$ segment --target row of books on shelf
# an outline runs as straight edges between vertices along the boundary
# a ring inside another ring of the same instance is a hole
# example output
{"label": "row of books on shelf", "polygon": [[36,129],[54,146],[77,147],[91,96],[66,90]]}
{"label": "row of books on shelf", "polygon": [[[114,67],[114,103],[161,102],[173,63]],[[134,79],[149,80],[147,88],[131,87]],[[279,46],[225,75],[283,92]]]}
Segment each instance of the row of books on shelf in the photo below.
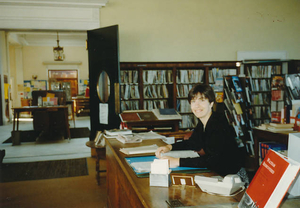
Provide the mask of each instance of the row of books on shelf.
{"label": "row of books on shelf", "polygon": [[212,71],[213,78],[223,78],[225,76],[232,76],[237,75],[237,71],[234,67],[234,69],[226,69],[214,67],[214,68],[211,69],[211,73]]}
{"label": "row of books on shelf", "polygon": [[176,82],[179,83],[199,83],[203,82],[203,80],[204,70],[200,69],[180,69],[182,70],[177,70],[176,75]]}
{"label": "row of books on shelf", "polygon": [[144,84],[162,84],[171,83],[173,82],[172,77],[172,70],[144,70],[143,73],[143,80]]}
{"label": "row of books on shelf", "polygon": [[159,108],[163,109],[168,108],[168,101],[166,100],[144,100],[143,104],[143,108],[146,109],[150,110],[155,109],[159,109]]}
{"label": "row of books on shelf", "polygon": [[268,106],[256,106],[254,107],[253,108],[252,115],[254,119],[262,118],[266,118],[270,119],[271,118],[271,114],[270,107]]}
{"label": "row of books on shelf", "polygon": [[138,85],[131,85],[125,84],[120,86],[121,92],[120,94],[122,99],[128,100],[129,99],[138,99],[140,98],[139,89]]}
{"label": "row of books on shelf", "polygon": [[252,94],[251,99],[251,104],[254,105],[269,105],[270,103],[270,99],[268,94],[266,93],[255,93],[257,94]]}
{"label": "row of books on shelf", "polygon": [[237,75],[237,70],[235,69],[222,69],[214,67],[215,68],[212,68],[209,72],[209,83],[215,83],[218,78],[222,78],[222,80],[224,76],[232,76]]}
{"label": "row of books on shelf", "polygon": [[139,75],[138,70],[121,70],[120,73],[120,78],[121,83],[138,83],[138,77]]}
{"label": "row of books on shelf", "polygon": [[250,76],[250,80],[251,90],[254,91],[269,91],[270,89],[270,80],[268,79],[252,79]]}
{"label": "row of books on shelf", "polygon": [[194,86],[191,84],[184,84],[180,85],[176,85],[177,97],[181,98],[184,97],[188,97],[188,96],[190,89]]}
{"label": "row of books on shelf", "polygon": [[287,145],[282,143],[274,142],[260,142],[259,145],[259,165],[263,161],[267,154],[270,149],[271,149],[284,155],[287,156]]}
{"label": "row of books on shelf", "polygon": [[192,112],[191,109],[190,104],[187,99],[179,99],[181,100],[177,100],[177,106],[176,108],[178,112],[183,113],[188,113]]}
{"label": "row of books on shelf", "polygon": [[169,97],[169,93],[166,85],[162,84],[163,85],[148,85],[144,86],[143,92],[144,94],[144,98],[167,98]]}
{"label": "row of books on shelf", "polygon": [[271,75],[274,74],[282,74],[281,65],[257,65],[259,66],[254,65],[250,67],[252,68],[247,67],[248,76],[252,77],[253,78],[271,78]]}
{"label": "row of books on shelf", "polygon": [[121,106],[120,104],[121,111],[128,110],[138,110],[139,108],[139,100],[131,100],[129,101],[121,101]]}
{"label": "row of books on shelf", "polygon": [[282,111],[281,110],[282,108],[283,110],[285,105],[284,101],[271,101],[271,112],[277,111],[278,112]]}
{"label": "row of books on shelf", "polygon": [[198,120],[193,114],[189,114],[187,115],[182,115],[181,118],[182,116],[182,120],[183,121],[179,122],[179,127],[182,128],[195,128],[198,122]]}

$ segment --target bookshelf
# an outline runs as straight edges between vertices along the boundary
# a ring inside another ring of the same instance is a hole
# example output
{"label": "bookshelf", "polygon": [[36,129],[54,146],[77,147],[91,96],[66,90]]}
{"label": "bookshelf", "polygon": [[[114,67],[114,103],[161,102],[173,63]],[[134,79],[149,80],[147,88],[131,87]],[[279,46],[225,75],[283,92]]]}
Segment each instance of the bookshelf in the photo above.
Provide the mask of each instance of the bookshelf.
{"label": "bookshelf", "polygon": [[[276,86],[275,79],[279,79],[284,80],[284,75],[294,73],[297,69],[297,60],[287,60],[277,61],[271,60],[273,61],[257,61],[245,62],[243,63],[246,76],[248,77],[250,85],[251,97],[251,107],[253,114],[254,126],[258,126],[264,123],[270,123],[272,118],[272,117],[277,118],[280,113],[280,109],[284,108],[285,104],[284,100],[285,98],[285,91],[283,87],[280,89]],[[283,82],[281,86],[284,86]],[[279,97],[277,96],[282,95]]]}
{"label": "bookshelf", "polygon": [[239,75],[239,62],[233,61],[216,61],[214,62],[120,62],[120,69],[121,111],[128,110],[150,110],[158,108],[174,108],[182,115],[182,122],[179,123],[180,129],[187,129],[195,127],[198,121],[191,111],[188,101],[188,93],[192,86],[197,83],[201,83],[210,84],[214,89],[218,98],[218,103],[215,107],[215,110],[220,110],[224,109],[223,104],[223,76],[230,75]]}
{"label": "bookshelf", "polygon": [[[253,128],[264,123],[270,123],[272,118],[276,118],[272,114],[278,115],[287,104],[285,82],[284,81],[286,74],[294,73],[299,67],[295,64],[293,60],[285,61],[259,61],[243,62],[243,68],[246,76],[225,76],[224,83],[224,93],[225,115],[227,116],[229,123],[232,124],[236,131],[237,138],[241,140],[246,148],[249,157],[247,157],[248,162],[247,169],[253,167],[258,156],[256,145],[254,141]],[[242,88],[239,90],[235,84],[236,79]],[[276,122],[281,122],[279,115],[279,120]]]}

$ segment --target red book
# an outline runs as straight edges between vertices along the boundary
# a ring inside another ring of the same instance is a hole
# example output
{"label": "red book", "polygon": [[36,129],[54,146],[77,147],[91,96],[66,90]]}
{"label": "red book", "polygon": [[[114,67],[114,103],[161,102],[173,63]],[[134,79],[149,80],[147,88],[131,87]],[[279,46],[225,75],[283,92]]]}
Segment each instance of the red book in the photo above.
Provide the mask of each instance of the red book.
{"label": "red book", "polygon": [[127,113],[123,113],[119,114],[122,122],[133,121],[140,121],[141,119],[139,115],[137,114],[139,113],[133,112],[129,112]]}
{"label": "red book", "polygon": [[273,208],[278,207],[283,199],[292,183],[296,177],[300,168],[300,163],[299,163],[276,152],[271,149],[268,152],[268,153],[260,166],[250,184],[245,193],[238,206],[240,208],[246,207]]}

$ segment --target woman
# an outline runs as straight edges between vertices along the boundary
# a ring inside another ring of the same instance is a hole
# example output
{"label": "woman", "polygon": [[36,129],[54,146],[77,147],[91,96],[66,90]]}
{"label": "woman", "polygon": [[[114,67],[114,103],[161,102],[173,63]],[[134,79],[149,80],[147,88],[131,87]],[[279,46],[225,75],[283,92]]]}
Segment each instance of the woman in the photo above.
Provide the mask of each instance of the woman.
{"label": "woman", "polygon": [[[170,163],[170,167],[194,167],[207,168],[216,172],[219,174],[224,176],[228,174],[237,174],[240,170],[243,164],[243,156],[238,148],[237,144],[235,140],[235,135],[232,127],[228,123],[224,115],[212,111],[212,108],[215,101],[215,95],[213,90],[209,85],[197,84],[189,91],[188,100],[191,106],[191,109],[195,116],[200,119],[190,138],[181,142],[178,142],[171,145],[162,146],[157,149],[156,154],[157,158],[169,159]],[[195,150],[201,157],[189,158],[175,158],[167,156],[161,157],[161,153],[165,153],[173,150]]]}

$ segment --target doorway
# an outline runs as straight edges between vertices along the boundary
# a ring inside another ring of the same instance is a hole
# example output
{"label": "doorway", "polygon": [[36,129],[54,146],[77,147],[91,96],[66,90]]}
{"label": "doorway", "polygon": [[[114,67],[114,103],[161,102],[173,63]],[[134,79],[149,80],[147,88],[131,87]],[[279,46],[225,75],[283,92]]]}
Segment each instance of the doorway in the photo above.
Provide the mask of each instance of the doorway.
{"label": "doorway", "polygon": [[78,71],[76,70],[48,70],[48,74],[49,88],[51,90],[65,90],[66,92],[67,101],[72,99],[72,97],[76,97],[78,93]]}

